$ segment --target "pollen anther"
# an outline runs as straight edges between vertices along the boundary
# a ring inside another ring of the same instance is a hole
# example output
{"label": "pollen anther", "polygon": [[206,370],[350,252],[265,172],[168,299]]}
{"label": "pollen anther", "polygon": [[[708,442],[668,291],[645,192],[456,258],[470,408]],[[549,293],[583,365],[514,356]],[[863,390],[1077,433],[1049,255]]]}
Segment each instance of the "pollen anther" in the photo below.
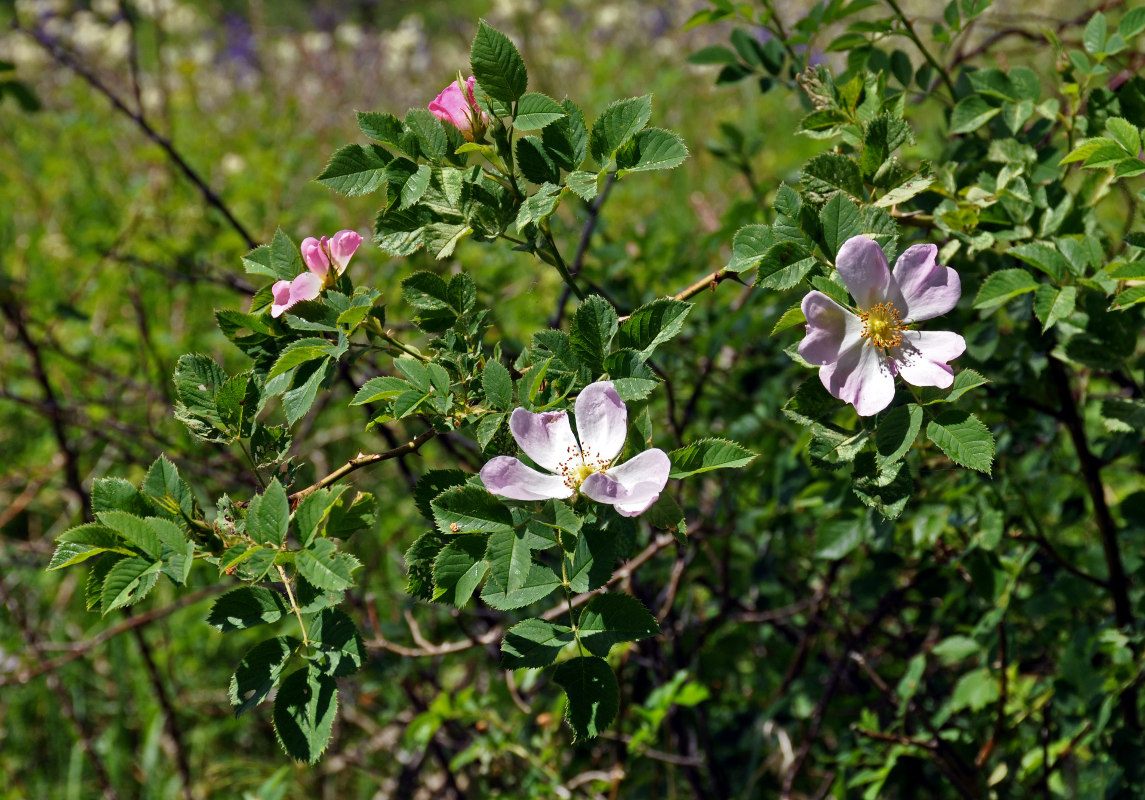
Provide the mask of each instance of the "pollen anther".
{"label": "pollen anther", "polygon": [[907,326],[903,323],[901,314],[891,301],[876,304],[866,311],[861,310],[858,315],[863,323],[862,337],[868,339],[866,345],[884,348],[897,347],[903,343],[903,332]]}

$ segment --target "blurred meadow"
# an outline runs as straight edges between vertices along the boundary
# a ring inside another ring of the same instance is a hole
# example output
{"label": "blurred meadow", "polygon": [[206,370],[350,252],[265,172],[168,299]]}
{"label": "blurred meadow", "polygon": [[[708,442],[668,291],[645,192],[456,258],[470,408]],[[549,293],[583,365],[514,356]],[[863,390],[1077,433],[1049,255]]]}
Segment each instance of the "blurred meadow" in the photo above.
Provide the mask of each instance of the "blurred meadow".
{"label": "blurred meadow", "polygon": [[[793,134],[807,107],[798,92],[781,87],[762,94],[756,80],[716,85],[717,66],[687,63],[688,54],[728,40],[733,24],[686,25],[707,3],[576,0],[268,1],[210,0],[19,0],[0,3],[0,536],[0,798],[563,797],[770,797],[793,758],[791,726],[806,725],[831,674],[832,658],[804,646],[792,627],[768,625],[768,609],[810,610],[833,585],[849,585],[846,568],[813,560],[823,536],[809,516],[849,502],[798,456],[807,439],[779,413],[796,373],[771,328],[792,299],[732,284],[697,296],[684,347],[662,359],[679,396],[657,397],[657,436],[667,441],[726,434],[765,454],[739,475],[711,480],[695,512],[694,548],[662,553],[630,587],[653,609],[670,608],[671,642],[649,642],[631,656],[620,726],[595,745],[573,745],[561,723],[561,695],[536,676],[500,672],[496,645],[434,658],[407,658],[378,645],[362,674],[346,684],[331,751],[314,768],[293,764],[280,752],[267,712],[233,717],[225,686],[252,637],[219,635],[202,621],[220,586],[193,576],[181,595],[165,582],[140,606],[104,617],[84,610],[82,571],[45,572],[56,535],[82,520],[93,478],[114,475],[138,482],[157,455],[165,452],[205,497],[255,490],[237,452],[196,442],[173,416],[172,370],[181,353],[207,353],[233,372],[244,360],[215,326],[215,308],[245,310],[262,279],[244,274],[240,257],[281,229],[295,239],[349,227],[366,236],[354,266],[399,309],[402,278],[420,268],[471,273],[509,352],[561,316],[563,284],[527,254],[467,242],[442,264],[423,253],[397,260],[369,245],[377,199],[338,196],[314,180],[338,145],[361,140],[353,111],[419,109],[468,66],[469,45],[480,17],[512,36],[529,66],[532,90],[575,99],[591,117],[614,98],[653,93],[654,124],[680,132],[692,155],[680,168],[615,186],[602,205],[582,272],[624,310],[679,290],[728,263],[736,229],[772,218],[769,202],[826,143]],[[380,499],[377,531],[354,540],[364,571],[349,608],[369,642],[454,639],[493,625],[486,609],[461,614],[407,598],[402,554],[422,531],[409,489],[428,467],[481,466],[476,445],[452,436],[413,458],[351,476]],[[321,397],[294,440],[303,486],[356,454],[394,447],[406,433],[376,426],[347,402],[368,373],[357,370]],[[996,3],[958,45],[967,53],[1007,25],[1056,25],[1085,9]],[[937,99],[913,94],[910,115],[918,137],[905,156],[938,158],[945,146]],[[1053,56],[1039,44],[1013,36],[996,58],[1053,72]],[[879,570],[868,565],[855,584],[856,609],[880,608]],[[592,210],[584,203],[554,223],[571,252]],[[932,545],[948,513],[927,516],[923,497],[913,539]],[[867,704],[856,691],[827,722],[845,733]],[[1043,610],[1047,626],[1069,615],[1067,584]],[[1060,518],[1077,544],[1085,511],[1066,502]],[[1100,549],[1077,545],[1080,567],[1099,565]],[[782,3],[778,15],[793,22],[811,3]],[[893,797],[937,796],[911,790],[909,765]],[[848,610],[829,641],[847,641]],[[923,23],[942,12],[912,3]],[[868,538],[893,535],[872,521]],[[843,54],[817,56],[842,69]],[[1099,213],[1119,220],[1112,199]]]}

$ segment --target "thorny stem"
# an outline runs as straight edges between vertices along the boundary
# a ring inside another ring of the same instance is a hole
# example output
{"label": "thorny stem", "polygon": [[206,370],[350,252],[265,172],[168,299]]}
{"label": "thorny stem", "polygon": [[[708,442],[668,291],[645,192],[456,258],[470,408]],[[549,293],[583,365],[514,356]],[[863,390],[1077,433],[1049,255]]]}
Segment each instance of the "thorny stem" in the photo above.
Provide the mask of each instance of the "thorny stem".
{"label": "thorny stem", "polygon": [[331,485],[346,475],[363,467],[417,452],[421,445],[438,435],[437,430],[429,429],[405,444],[391,450],[380,453],[366,454],[359,454],[314,484],[293,494],[290,499],[296,503],[313,492]]}
{"label": "thorny stem", "polygon": [[556,268],[562,279],[578,298],[583,301],[586,296],[581,288],[577,285],[557,247],[547,223],[541,228],[552,258],[545,258],[544,251],[537,250],[541,257]]}
{"label": "thorny stem", "polygon": [[910,38],[927,61],[941,78],[951,96],[952,101],[957,102],[957,97],[954,85],[945,69],[930,52],[921,41],[914,29],[912,24],[904,13],[896,0],[886,0],[889,5],[904,27],[906,35]]}
{"label": "thorny stem", "polygon": [[284,568],[280,565],[277,565],[277,570],[286,590],[291,607],[295,614],[301,630],[304,645],[309,643],[308,633],[302,617],[301,612],[292,590],[291,580],[287,578]]}
{"label": "thorny stem", "polygon": [[[1060,361],[1051,357],[1049,361],[1049,372],[1061,405],[1061,420],[1068,430],[1076,452],[1085,485],[1090,498],[1102,544],[1109,575],[1108,580],[1114,603],[1115,617],[1119,628],[1128,629],[1133,627],[1135,620],[1128,592],[1128,579],[1124,569],[1117,540],[1117,529],[1106,501],[1104,487],[1100,474],[1101,465],[1090,450],[1084,428],[1065,368]],[[1137,692],[1134,686],[1126,689],[1121,699],[1122,712],[1128,727],[1134,731],[1140,728],[1137,706]]]}

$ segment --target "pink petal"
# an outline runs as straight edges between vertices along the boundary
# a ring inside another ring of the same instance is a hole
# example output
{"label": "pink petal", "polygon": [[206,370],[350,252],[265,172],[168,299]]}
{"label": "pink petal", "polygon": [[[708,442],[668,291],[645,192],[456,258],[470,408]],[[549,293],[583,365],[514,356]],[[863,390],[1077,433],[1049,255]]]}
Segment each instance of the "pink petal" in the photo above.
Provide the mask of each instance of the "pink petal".
{"label": "pink petal", "polygon": [[627,434],[627,410],[611,381],[600,381],[587,386],[578,396],[575,405],[575,418],[582,452],[587,462],[600,462],[598,466],[603,468],[621,453]]}
{"label": "pink petal", "polygon": [[478,106],[474,93],[475,81],[475,76],[470,76],[466,81],[466,92],[469,102],[471,113],[479,111],[484,124],[488,124],[490,120],[488,114]]}
{"label": "pink petal", "polygon": [[292,282],[290,291],[291,297],[290,305],[298,302],[313,300],[319,296],[324,285],[323,277],[311,272],[299,274]]}
{"label": "pink petal", "polygon": [[884,409],[893,399],[895,393],[894,378],[894,363],[887,359],[880,348],[860,344],[843,351],[838,360],[821,367],[820,379],[830,394],[854,406],[859,416],[870,416]]}
{"label": "pink petal", "polygon": [[349,229],[340,231],[331,238],[329,246],[330,254],[335,266],[336,274],[341,275],[345,270],[350,260],[363,240],[360,234],[355,231]]}
{"label": "pink petal", "polygon": [[953,370],[946,364],[966,351],[965,340],[961,335],[947,331],[909,331],[904,333],[903,345],[891,352],[899,373],[907,383],[918,386],[950,387],[953,381]]}
{"label": "pink petal", "polygon": [[470,117],[470,111],[469,100],[455,80],[441,92],[436,99],[429,104],[428,109],[441,120],[451,123],[463,133],[472,132],[472,121]]}
{"label": "pink petal", "polygon": [[803,300],[802,309],[807,321],[806,335],[799,345],[798,351],[802,357],[812,364],[822,366],[838,360],[840,352],[856,345],[861,339],[862,324],[858,317],[821,292],[811,291]]}
{"label": "pink petal", "polygon": [[273,285],[272,290],[272,294],[273,300],[271,308],[271,315],[275,318],[279,317],[292,303],[290,296],[291,285],[291,281],[280,280]]}
{"label": "pink petal", "polygon": [[580,487],[581,493],[595,501],[614,505],[622,516],[636,516],[644,512],[656,501],[667,482],[671,467],[670,458],[660,449],[651,449],[638,454],[625,463],[604,472],[593,473],[587,477]]}
{"label": "pink petal", "polygon": [[960,278],[954,269],[937,264],[937,247],[932,244],[921,244],[908,247],[897,260],[892,275],[900,290],[905,301],[904,321],[911,322],[930,319],[950,311],[958,302],[961,292]]}
{"label": "pink petal", "polygon": [[573,434],[566,411],[535,413],[517,407],[510,416],[510,430],[522,450],[540,466],[553,472],[561,472],[561,466],[579,466],[581,459],[581,451]]}
{"label": "pink petal", "polygon": [[524,501],[567,498],[573,494],[573,489],[567,485],[561,477],[542,473],[529,467],[516,458],[499,456],[492,459],[484,465],[480,472],[481,481],[489,492],[510,499]]}
{"label": "pink petal", "polygon": [[898,288],[892,280],[885,254],[877,243],[863,234],[848,239],[840,248],[836,258],[836,268],[859,308],[865,310],[880,302],[892,302],[899,310],[905,306]]}
{"label": "pink petal", "polygon": [[302,241],[300,248],[304,261],[311,272],[325,278],[330,266],[327,256],[320,241],[313,237],[308,237]]}

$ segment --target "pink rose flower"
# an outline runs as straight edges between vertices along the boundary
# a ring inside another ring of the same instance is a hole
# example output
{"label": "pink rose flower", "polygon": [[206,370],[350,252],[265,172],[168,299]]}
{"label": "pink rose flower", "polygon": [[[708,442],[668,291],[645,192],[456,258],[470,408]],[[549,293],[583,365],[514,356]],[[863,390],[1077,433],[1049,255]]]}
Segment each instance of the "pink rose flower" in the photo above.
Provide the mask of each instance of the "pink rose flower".
{"label": "pink rose flower", "polygon": [[356,231],[350,230],[342,230],[329,239],[325,235],[319,240],[314,237],[305,238],[300,247],[304,261],[311,272],[321,277],[326,281],[332,283],[329,273],[332,265],[334,269],[333,279],[337,279],[345,270],[351,258],[362,241],[362,237]]}
{"label": "pink rose flower", "polygon": [[610,381],[600,381],[587,386],[576,399],[575,410],[579,439],[574,435],[566,411],[535,413],[516,408],[510,417],[510,430],[523,451],[549,474],[533,469],[515,457],[499,456],[489,461],[480,472],[481,481],[491,493],[510,499],[526,501],[567,498],[579,493],[595,501],[613,505],[622,516],[632,517],[643,513],[657,500],[667,481],[671,467],[668,456],[660,449],[649,449],[616,466],[611,465],[623,448],[627,433],[627,409]]}
{"label": "pink rose flower", "polygon": [[475,77],[471,76],[466,79],[464,91],[458,80],[447,86],[427,108],[440,120],[453,124],[469,142],[481,137],[489,121],[488,115],[478,107],[474,94]]}
{"label": "pink rose flower", "polygon": [[964,337],[949,331],[917,331],[910,328],[914,323],[941,315],[952,309],[960,299],[961,287],[957,271],[936,263],[937,247],[931,244],[913,245],[900,255],[892,273],[880,245],[861,234],[846,241],[838,252],[835,266],[858,307],[856,314],[817,290],[809,293],[801,304],[807,323],[807,333],[797,349],[802,357],[820,368],[820,379],[830,394],[854,406],[860,416],[870,416],[886,408],[894,398],[896,374],[912,385],[948,388],[953,383],[953,371],[947,363],[966,351]]}
{"label": "pink rose flower", "polygon": [[276,319],[296,303],[316,299],[326,285],[332,284],[345,270],[351,258],[363,239],[356,231],[342,230],[330,239],[324,236],[319,240],[313,237],[305,238],[300,247],[303,259],[309,270],[290,281],[281,280],[273,284],[271,314]]}

